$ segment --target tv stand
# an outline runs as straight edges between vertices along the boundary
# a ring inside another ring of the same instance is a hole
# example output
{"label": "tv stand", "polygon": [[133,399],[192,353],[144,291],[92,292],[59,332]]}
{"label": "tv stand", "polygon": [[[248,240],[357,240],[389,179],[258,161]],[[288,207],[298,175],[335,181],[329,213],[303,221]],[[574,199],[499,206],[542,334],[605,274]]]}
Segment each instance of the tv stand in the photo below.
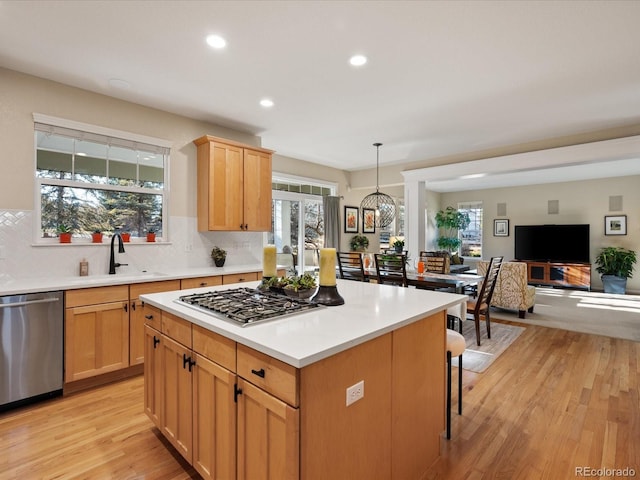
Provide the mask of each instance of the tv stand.
{"label": "tv stand", "polygon": [[591,264],[587,263],[572,263],[531,261],[523,260],[527,265],[528,283],[535,285],[560,286],[590,290],[591,270]]}

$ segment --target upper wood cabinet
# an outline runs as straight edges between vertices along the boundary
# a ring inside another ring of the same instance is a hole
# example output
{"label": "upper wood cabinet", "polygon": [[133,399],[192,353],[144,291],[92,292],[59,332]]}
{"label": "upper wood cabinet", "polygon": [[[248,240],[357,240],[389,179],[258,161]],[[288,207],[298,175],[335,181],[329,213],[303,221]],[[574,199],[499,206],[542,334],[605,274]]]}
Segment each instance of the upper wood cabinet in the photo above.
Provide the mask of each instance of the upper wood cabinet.
{"label": "upper wood cabinet", "polygon": [[271,229],[272,178],[272,151],[210,136],[204,136],[193,141],[197,146],[197,192],[198,226],[199,231],[267,231]]}

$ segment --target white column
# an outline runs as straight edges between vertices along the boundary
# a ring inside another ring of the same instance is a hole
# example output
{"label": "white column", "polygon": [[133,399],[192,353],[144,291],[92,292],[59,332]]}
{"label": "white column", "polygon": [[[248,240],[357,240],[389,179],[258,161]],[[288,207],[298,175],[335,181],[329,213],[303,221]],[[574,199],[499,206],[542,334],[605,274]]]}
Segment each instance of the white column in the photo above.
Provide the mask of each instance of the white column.
{"label": "white column", "polygon": [[409,180],[405,179],[404,186],[405,216],[405,246],[413,263],[417,260],[420,251],[426,250],[426,193],[424,181]]}

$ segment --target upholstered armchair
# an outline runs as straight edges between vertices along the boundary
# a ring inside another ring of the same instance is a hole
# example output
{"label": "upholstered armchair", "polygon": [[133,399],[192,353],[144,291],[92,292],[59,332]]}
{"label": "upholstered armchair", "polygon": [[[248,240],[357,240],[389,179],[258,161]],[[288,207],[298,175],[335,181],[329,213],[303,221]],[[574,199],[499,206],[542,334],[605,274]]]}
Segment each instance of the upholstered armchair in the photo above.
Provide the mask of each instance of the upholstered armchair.
{"label": "upholstered armchair", "polygon": [[[523,262],[503,262],[497,281],[491,302],[491,306],[512,310],[517,310],[520,318],[525,318],[526,311],[532,314],[535,303],[535,287],[527,285],[527,265]],[[485,276],[489,262],[485,261],[481,261],[477,263],[478,275]]]}

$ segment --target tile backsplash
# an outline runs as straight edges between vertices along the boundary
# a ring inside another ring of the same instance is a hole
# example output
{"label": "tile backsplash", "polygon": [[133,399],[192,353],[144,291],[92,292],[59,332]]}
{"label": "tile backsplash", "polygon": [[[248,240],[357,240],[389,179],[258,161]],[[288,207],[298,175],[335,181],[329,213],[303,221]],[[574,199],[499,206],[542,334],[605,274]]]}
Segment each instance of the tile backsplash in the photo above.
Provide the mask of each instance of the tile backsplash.
{"label": "tile backsplash", "polygon": [[[154,244],[140,243],[129,243],[125,245],[126,253],[120,254],[116,253],[118,262],[129,264],[118,269],[119,273],[133,273],[144,270],[153,271],[175,268],[214,266],[209,254],[214,244],[228,251],[226,265],[240,265],[260,263],[262,259],[263,233],[257,232],[198,232],[196,217],[169,217],[168,237]],[[89,263],[89,275],[108,274],[110,237],[105,237],[103,245],[73,243],[64,245],[56,243],[49,245],[34,245],[34,215],[32,211],[12,210],[0,210],[0,275],[12,277],[31,277],[72,276],[79,275],[79,262],[85,258]]]}

